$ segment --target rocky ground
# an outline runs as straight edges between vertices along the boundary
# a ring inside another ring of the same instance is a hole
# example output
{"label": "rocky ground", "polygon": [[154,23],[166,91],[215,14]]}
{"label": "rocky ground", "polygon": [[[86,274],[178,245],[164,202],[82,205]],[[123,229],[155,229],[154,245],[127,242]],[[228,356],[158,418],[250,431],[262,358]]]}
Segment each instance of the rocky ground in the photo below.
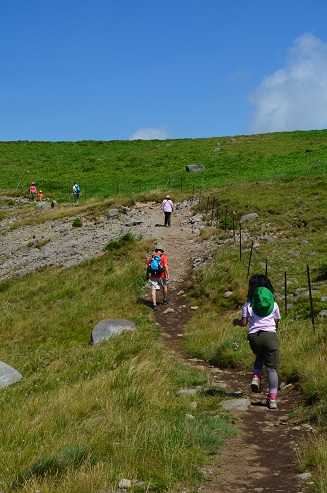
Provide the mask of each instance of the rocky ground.
{"label": "rocky ground", "polygon": [[[231,438],[226,441],[222,454],[214,458],[211,465],[203,469],[207,481],[198,489],[203,493],[221,493],[250,491],[268,493],[303,493],[309,491],[311,478],[299,474],[296,468],[297,450],[301,441],[307,438],[312,431],[309,425],[289,419],[290,414],[300,402],[300,397],[290,386],[279,392],[278,410],[268,410],[264,404],[264,394],[251,394],[249,387],[250,375],[238,370],[223,371],[218,368],[210,367],[201,361],[189,359],[183,354],[180,343],[185,325],[192,315],[192,308],[185,301],[183,293],[193,268],[212,259],[213,243],[200,241],[201,218],[193,216],[191,207],[193,202],[189,200],[177,205],[176,210],[173,214],[171,228],[165,228],[158,203],[137,204],[132,210],[111,219],[105,216],[94,222],[80,214],[84,226],[77,228],[72,226],[72,219],[51,220],[51,210],[35,212],[39,214],[48,214],[49,220],[37,226],[24,226],[11,230],[9,221],[0,222],[0,281],[31,272],[36,269],[55,264],[64,268],[79,264],[82,260],[104,254],[104,247],[110,239],[116,238],[129,231],[138,236],[153,238],[154,244],[159,243],[165,248],[169,259],[171,278],[169,286],[170,304],[166,306],[159,304],[158,312],[153,312],[156,321],[162,328],[162,339],[172,353],[185,362],[213,375],[215,380],[223,385],[231,392],[239,392],[250,400],[250,405],[243,411],[234,410],[236,428],[242,433],[236,438]],[[150,307],[150,292],[145,291],[145,300]],[[263,383],[267,391],[267,382]]]}

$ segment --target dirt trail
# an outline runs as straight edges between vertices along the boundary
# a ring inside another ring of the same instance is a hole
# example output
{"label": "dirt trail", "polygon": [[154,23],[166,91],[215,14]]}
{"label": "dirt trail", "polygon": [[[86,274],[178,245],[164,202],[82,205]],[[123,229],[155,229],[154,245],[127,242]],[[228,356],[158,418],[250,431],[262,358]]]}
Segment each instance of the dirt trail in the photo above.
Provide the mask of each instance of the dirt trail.
{"label": "dirt trail", "polygon": [[[84,218],[85,227],[73,230],[70,220],[50,220],[38,227],[26,226],[12,230],[8,228],[1,238],[0,271],[0,280],[8,279],[14,275],[22,275],[47,265],[59,265],[64,268],[77,264],[88,258],[103,254],[103,247],[109,239],[130,230],[134,233],[153,238],[165,248],[169,259],[171,277],[169,288],[171,303],[167,306],[159,304],[158,311],[152,314],[163,329],[163,341],[176,356],[195,366],[201,371],[211,372],[215,380],[225,383],[230,391],[241,391],[246,394],[249,392],[250,375],[240,371],[221,371],[217,368],[211,368],[202,361],[189,360],[182,354],[181,341],[184,328],[192,314],[191,307],[186,303],[183,291],[189,279],[193,266],[209,259],[213,253],[211,241],[203,242],[199,240],[200,225],[195,226],[192,217],[191,202],[185,202],[172,214],[172,228],[165,228],[158,204],[137,204],[130,216],[119,220],[111,221],[104,217],[96,224],[89,222]],[[296,451],[300,442],[310,431],[310,426],[287,419],[289,415],[299,403],[299,397],[291,388],[279,393],[279,410],[269,411],[263,404],[265,394],[259,395],[249,394],[252,405],[244,412],[235,412],[236,426],[241,433],[238,438],[228,439],[221,455],[214,458],[211,466],[202,470],[208,479],[199,489],[203,493],[219,493],[251,491],[270,493],[302,493],[308,491],[308,483],[300,477],[296,469]],[[30,247],[32,241],[39,241],[45,243],[40,250]],[[145,297],[150,307],[150,292],[147,290]],[[126,225],[126,221],[136,223],[133,227]],[[168,309],[175,310],[171,313],[163,313]],[[135,221],[136,216],[142,221]]]}
{"label": "dirt trail", "polygon": [[[191,307],[186,303],[182,293],[190,274],[190,263],[188,259],[193,259],[200,254],[196,235],[188,230],[183,230],[178,223],[179,217],[173,215],[171,228],[158,228],[157,240],[165,247],[169,260],[171,282],[169,286],[170,301],[169,308],[173,308],[174,313],[165,313],[167,306],[159,305],[158,311],[154,312],[155,320],[163,327],[163,339],[173,353],[201,371],[212,372],[215,380],[226,384],[230,392],[240,391],[250,399],[251,405],[246,412],[234,412],[237,428],[241,433],[239,437],[227,440],[221,455],[216,457],[210,467],[205,467],[203,471],[208,480],[198,489],[203,493],[219,493],[252,491],[267,493],[302,493],[310,490],[310,478],[306,480],[302,478],[296,468],[297,450],[301,441],[307,437],[311,430],[311,426],[288,419],[289,415],[300,403],[300,398],[290,386],[279,393],[278,410],[268,410],[265,404],[265,397],[268,389],[267,381],[263,379],[264,394],[254,394],[250,392],[249,383],[252,374],[235,370],[223,371],[210,367],[203,362],[187,359],[181,350],[181,340],[184,328],[192,313]],[[152,213],[154,221],[162,223],[162,217],[156,209]],[[150,294],[146,296],[150,301]]]}

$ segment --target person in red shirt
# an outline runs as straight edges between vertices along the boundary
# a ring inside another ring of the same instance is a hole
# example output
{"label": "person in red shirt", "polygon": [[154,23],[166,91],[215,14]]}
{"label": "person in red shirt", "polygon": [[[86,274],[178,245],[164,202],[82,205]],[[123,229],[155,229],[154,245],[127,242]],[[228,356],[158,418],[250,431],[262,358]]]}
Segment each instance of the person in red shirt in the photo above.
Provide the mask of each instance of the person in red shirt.
{"label": "person in red shirt", "polygon": [[37,189],[35,185],[35,182],[31,182],[33,183],[31,184],[29,189],[30,191],[31,196],[33,201],[35,201],[35,198],[37,193]]}
{"label": "person in red shirt", "polygon": [[[168,304],[170,300],[168,296],[168,285],[169,275],[168,260],[166,255],[164,255],[164,250],[161,246],[157,246],[154,253],[149,258],[147,264],[147,272],[146,277],[149,282],[151,290],[152,301],[153,305],[152,306],[153,310],[157,310],[157,299],[156,292],[161,289],[163,293],[163,304]],[[160,256],[160,264],[156,270],[153,270],[152,263],[153,258],[158,257],[156,256]]]}

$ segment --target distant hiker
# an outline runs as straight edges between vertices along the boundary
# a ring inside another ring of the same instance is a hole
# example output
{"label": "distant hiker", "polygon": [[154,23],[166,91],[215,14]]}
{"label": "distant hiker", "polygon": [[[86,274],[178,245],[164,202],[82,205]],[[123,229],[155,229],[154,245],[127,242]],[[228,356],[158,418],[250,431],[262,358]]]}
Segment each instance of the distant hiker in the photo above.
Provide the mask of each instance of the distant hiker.
{"label": "distant hiker", "polygon": [[75,203],[79,203],[78,202],[80,194],[80,190],[81,191],[79,186],[76,181],[75,183],[74,181],[73,186],[73,194]]}
{"label": "distant hiker", "polygon": [[40,200],[41,202],[44,197],[42,190],[39,190],[38,195],[39,200]]}
{"label": "distant hiker", "polygon": [[166,255],[164,255],[164,250],[161,246],[157,246],[154,253],[149,258],[147,264],[147,270],[146,277],[150,284],[152,300],[153,304],[152,306],[153,310],[157,310],[156,291],[162,289],[163,295],[163,304],[168,304],[171,299],[167,296],[168,292],[168,283],[169,277],[168,260]]}
{"label": "distant hiker", "polygon": [[278,305],[274,300],[273,292],[273,288],[268,278],[264,275],[260,274],[256,274],[251,277],[249,281],[247,300],[243,306],[242,313],[242,319],[233,319],[233,325],[243,327],[248,324],[248,334],[247,338],[252,351],[256,357],[252,376],[251,389],[254,392],[261,392],[261,378],[263,365],[265,365],[268,377],[269,393],[267,397],[267,405],[269,409],[277,409],[277,398],[278,380],[277,369],[279,366],[279,351],[277,335],[277,331],[280,318],[280,313]]}
{"label": "distant hiker", "polygon": [[37,193],[37,189],[35,185],[35,181],[34,183],[33,181],[29,188],[30,193],[31,195],[32,201],[35,201],[35,198]]}
{"label": "distant hiker", "polygon": [[172,201],[169,195],[166,195],[165,199],[162,202],[161,207],[161,211],[164,213],[165,217],[164,224],[166,227],[170,227],[171,225],[171,214],[174,210],[174,206]]}

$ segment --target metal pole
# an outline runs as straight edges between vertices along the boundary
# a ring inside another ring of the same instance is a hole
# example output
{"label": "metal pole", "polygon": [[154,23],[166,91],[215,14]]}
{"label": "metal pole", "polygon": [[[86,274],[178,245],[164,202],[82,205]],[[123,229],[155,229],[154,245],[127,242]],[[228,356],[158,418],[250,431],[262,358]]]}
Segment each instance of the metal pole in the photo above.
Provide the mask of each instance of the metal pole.
{"label": "metal pole", "polygon": [[233,221],[232,225],[233,231],[233,239],[234,249],[236,245],[235,230],[235,217],[233,212]]}
{"label": "metal pole", "polygon": [[248,265],[247,278],[249,275],[251,264],[252,255],[253,247],[253,241],[252,241],[250,253],[249,263]]}
{"label": "metal pole", "polygon": [[212,206],[211,217],[211,225],[212,227],[214,213],[215,203],[216,199],[214,198]]}
{"label": "metal pole", "polygon": [[224,239],[226,239],[227,227],[227,206],[225,209],[225,214],[224,229]]}
{"label": "metal pole", "polygon": [[310,274],[309,267],[307,264],[307,275],[308,279],[309,293],[310,303],[311,319],[314,332],[315,330],[314,316],[313,307],[312,294],[311,287]]}
{"label": "metal pole", "polygon": [[207,197],[206,212],[206,217],[208,213],[209,201],[209,197]]}
{"label": "metal pole", "polygon": [[285,316],[287,316],[287,274],[285,270],[284,275],[284,292],[285,308]]}

